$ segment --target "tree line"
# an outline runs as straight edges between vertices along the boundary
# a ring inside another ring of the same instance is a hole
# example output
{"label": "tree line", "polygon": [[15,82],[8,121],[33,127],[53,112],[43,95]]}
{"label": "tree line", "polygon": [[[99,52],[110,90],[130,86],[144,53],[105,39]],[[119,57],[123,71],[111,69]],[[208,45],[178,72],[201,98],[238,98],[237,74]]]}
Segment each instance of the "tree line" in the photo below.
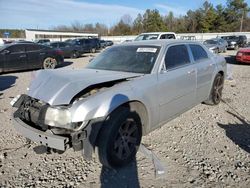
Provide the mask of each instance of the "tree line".
{"label": "tree line", "polygon": [[161,15],[157,9],[152,10],[148,9],[142,14],[139,13],[135,19],[133,20],[131,16],[127,14],[121,17],[120,21],[116,24],[110,28],[103,24],[98,23],[94,25],[92,24],[87,24],[83,25],[78,22],[74,22],[71,26],[61,26],[55,27],[52,29],[61,30],[71,31],[94,32],[100,35],[136,35],[143,32],[171,31],[178,33],[217,32],[229,32],[250,31],[250,18],[248,15],[250,9],[247,3],[243,0],[227,0],[226,6],[219,4],[215,6],[211,3],[209,1],[205,1],[201,7],[195,10],[188,10],[185,16],[175,17],[173,12],[169,12],[165,15]]}
{"label": "tree line", "polygon": [[[77,21],[73,22],[70,26],[64,25],[57,26],[50,29],[61,31],[86,32],[97,33],[101,36],[114,35],[136,35],[143,32],[171,31],[178,33],[217,32],[229,32],[250,31],[250,19],[249,15],[250,9],[247,3],[243,0],[227,0],[226,5],[219,4],[215,6],[211,3],[209,1],[205,1],[201,7],[195,10],[188,10],[184,16],[180,16],[176,17],[173,12],[169,12],[165,15],[161,15],[157,9],[152,10],[148,9],[142,14],[139,13],[135,19],[133,20],[131,16],[127,14],[122,16],[119,22],[110,28],[106,25],[101,23],[91,24],[83,24]],[[11,37],[23,37],[25,32],[21,30],[13,30]],[[6,30],[1,29],[0,32],[0,37],[3,37],[3,34]]]}

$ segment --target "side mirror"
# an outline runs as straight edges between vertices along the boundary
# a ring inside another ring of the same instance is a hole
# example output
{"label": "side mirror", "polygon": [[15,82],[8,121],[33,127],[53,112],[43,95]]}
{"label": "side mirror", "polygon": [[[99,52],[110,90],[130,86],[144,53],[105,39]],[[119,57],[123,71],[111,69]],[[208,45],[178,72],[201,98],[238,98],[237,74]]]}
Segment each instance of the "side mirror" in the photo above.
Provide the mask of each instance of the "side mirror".
{"label": "side mirror", "polygon": [[8,50],[3,50],[2,53],[4,55],[9,54],[11,52]]}

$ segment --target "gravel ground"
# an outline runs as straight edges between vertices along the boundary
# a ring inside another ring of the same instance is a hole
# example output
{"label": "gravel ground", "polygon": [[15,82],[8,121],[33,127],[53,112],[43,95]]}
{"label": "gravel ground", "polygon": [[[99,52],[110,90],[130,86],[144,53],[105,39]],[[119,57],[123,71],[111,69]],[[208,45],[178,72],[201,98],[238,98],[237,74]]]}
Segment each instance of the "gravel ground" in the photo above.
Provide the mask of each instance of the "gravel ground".
{"label": "gravel ground", "polygon": [[[233,51],[228,51],[225,55],[232,66],[234,82],[226,82],[223,95],[223,101],[217,106],[209,106],[201,104],[143,138],[143,143],[146,147],[154,152],[161,161],[166,170],[165,174],[159,176],[155,176],[155,171],[153,162],[139,151],[136,161],[124,168],[119,170],[111,170],[103,167],[95,160],[91,161],[87,161],[82,158],[80,152],[74,152],[70,149],[61,155],[57,154],[37,154],[38,145],[34,143],[29,143],[21,136],[19,136],[12,126],[12,119],[11,115],[13,111],[9,103],[17,94],[25,93],[31,79],[31,72],[25,72],[0,75],[0,187],[228,187],[250,187],[250,108],[250,65],[243,65],[235,64],[232,57],[237,52]],[[91,54],[75,60],[67,59],[62,69],[77,69],[83,67],[91,57]]]}

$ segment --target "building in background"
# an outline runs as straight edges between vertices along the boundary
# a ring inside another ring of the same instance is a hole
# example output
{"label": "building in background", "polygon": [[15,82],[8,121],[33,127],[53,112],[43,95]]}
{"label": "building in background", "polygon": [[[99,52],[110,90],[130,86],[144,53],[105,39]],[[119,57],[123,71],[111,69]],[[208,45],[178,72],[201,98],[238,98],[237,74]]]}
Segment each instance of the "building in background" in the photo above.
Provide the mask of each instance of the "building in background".
{"label": "building in background", "polygon": [[93,37],[94,38],[98,37],[98,34],[94,33],[90,33],[74,32],[62,31],[44,30],[26,29],[25,32],[26,40],[29,41],[34,41],[40,39],[49,39],[52,41],[64,41],[68,39],[79,38],[85,38],[83,37],[89,38]]}

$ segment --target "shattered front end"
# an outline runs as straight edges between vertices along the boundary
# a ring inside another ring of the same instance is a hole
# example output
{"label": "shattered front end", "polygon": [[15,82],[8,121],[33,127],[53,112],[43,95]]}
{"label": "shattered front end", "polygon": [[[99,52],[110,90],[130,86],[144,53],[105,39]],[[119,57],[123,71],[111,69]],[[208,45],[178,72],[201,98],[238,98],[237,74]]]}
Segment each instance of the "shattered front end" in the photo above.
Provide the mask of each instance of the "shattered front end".
{"label": "shattered front end", "polygon": [[11,105],[17,109],[13,115],[14,122],[14,126],[18,133],[31,140],[47,147],[47,148],[61,151],[65,151],[69,148],[72,148],[76,151],[83,150],[86,158],[90,159],[94,148],[94,143],[101,125],[101,123],[97,123],[88,121],[80,122],[71,122],[71,114],[67,106],[59,106],[53,107],[46,103],[23,94],[23,95],[18,96],[12,100]]}

